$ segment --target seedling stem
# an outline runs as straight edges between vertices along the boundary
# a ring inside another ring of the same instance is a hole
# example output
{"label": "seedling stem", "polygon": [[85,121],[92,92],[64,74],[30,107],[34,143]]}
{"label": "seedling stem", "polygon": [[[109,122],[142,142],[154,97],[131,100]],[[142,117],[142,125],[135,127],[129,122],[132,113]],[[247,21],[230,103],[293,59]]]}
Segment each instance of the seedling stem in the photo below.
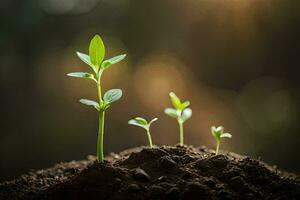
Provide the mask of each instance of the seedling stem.
{"label": "seedling stem", "polygon": [[215,154],[218,155],[220,143],[220,141],[217,141],[216,149]]}
{"label": "seedling stem", "polygon": [[150,131],[151,130],[147,129],[147,134],[150,148],[152,148],[153,147],[152,140],[151,136]]}
{"label": "seedling stem", "polygon": [[184,133],[183,126],[183,122],[178,121],[180,132],[180,145],[183,146],[184,142]]}

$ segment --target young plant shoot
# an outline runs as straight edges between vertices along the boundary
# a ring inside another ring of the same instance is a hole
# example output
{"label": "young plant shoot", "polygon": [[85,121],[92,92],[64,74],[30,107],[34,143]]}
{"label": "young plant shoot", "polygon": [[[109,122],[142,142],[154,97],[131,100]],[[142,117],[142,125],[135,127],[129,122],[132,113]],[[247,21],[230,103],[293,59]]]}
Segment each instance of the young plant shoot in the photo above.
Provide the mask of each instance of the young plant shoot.
{"label": "young plant shoot", "polygon": [[192,116],[192,110],[189,108],[188,107],[190,104],[190,102],[188,101],[181,102],[181,101],[176,95],[174,92],[170,92],[169,94],[171,102],[174,108],[166,108],[164,111],[167,115],[176,119],[179,125],[180,137],[180,145],[182,146],[184,143],[184,138],[183,123],[187,120]]}
{"label": "young plant shoot", "polygon": [[217,155],[219,151],[219,149],[220,143],[222,138],[230,138],[233,136],[229,133],[224,133],[224,127],[220,126],[218,127],[212,126],[211,128],[211,132],[214,137],[215,137],[217,144],[215,154]]}
{"label": "young plant shoot", "polygon": [[114,64],[118,63],[126,57],[126,54],[121,55],[110,58],[111,59],[104,60],[105,54],[105,47],[103,41],[99,35],[95,35],[90,42],[89,47],[89,55],[84,54],[77,51],[77,56],[92,69],[93,73],[83,72],[75,72],[67,74],[68,76],[88,79],[93,81],[97,84],[98,100],[96,101],[85,99],[80,99],[80,102],[88,106],[92,106],[98,111],[99,115],[99,125],[97,147],[97,157],[99,162],[103,162],[104,158],[103,145],[104,125],[105,111],[110,107],[112,103],[120,99],[122,95],[122,90],[118,89],[114,89],[108,90],[102,97],[101,79],[103,72]]}
{"label": "young plant shoot", "polygon": [[153,122],[157,121],[157,118],[152,119],[150,122],[147,122],[147,120],[143,118],[139,117],[137,117],[128,121],[128,124],[136,126],[141,127],[146,130],[147,136],[148,136],[148,140],[150,148],[152,148],[153,147],[152,140],[150,132],[150,127]]}

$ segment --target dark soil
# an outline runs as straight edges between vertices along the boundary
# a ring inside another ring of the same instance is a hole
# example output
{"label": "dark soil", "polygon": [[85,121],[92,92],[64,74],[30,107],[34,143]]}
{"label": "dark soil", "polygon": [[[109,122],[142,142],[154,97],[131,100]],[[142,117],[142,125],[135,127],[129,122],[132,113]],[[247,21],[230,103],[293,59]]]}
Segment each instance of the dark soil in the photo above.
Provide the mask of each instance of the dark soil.
{"label": "dark soil", "polygon": [[87,199],[110,199],[117,200],[122,199],[129,200],[142,199],[247,199],[288,199],[286,200],[300,199],[300,183],[299,176],[280,171],[275,168],[271,167],[260,161],[232,153],[226,153],[219,155],[214,155],[212,151],[204,147],[196,148],[188,146],[180,147],[162,146],[164,147],[146,148],[138,148],[124,151],[119,154],[111,154],[103,164],[96,163],[94,157],[90,157],[89,160],[64,163],[58,164],[52,168],[29,173],[9,182],[0,183],[0,199],[6,200],[17,199],[70,199],[74,200],[78,199],[82,200]]}

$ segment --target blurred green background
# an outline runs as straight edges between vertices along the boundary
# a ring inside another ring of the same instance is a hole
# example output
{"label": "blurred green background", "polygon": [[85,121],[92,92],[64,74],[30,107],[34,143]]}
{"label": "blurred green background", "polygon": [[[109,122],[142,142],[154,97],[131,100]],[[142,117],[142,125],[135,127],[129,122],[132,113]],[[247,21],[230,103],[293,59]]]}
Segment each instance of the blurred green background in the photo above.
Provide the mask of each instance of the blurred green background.
{"label": "blurred green background", "polygon": [[96,86],[89,81],[67,77],[65,73],[90,69],[76,57],[75,51],[87,52],[89,40],[96,32],[101,35],[107,47],[107,57],[127,53],[127,59],[104,73],[104,89],[121,88],[124,93],[122,100],[114,104],[106,115],[105,152],[117,152],[125,149],[147,144],[146,136],[142,130],[128,125],[127,120],[138,115],[149,118],[158,117],[159,121],[153,125],[152,132],[154,143],[158,145],[177,143],[179,135],[176,121],[164,115],[163,109],[170,105],[168,95],[169,91],[174,91],[183,99],[191,99],[191,107],[194,111],[193,116],[185,125],[185,140],[187,144],[214,147],[216,143],[210,133],[210,125],[224,125],[225,129],[233,134],[233,138],[222,143],[221,148],[260,159],[284,169],[299,173],[300,169],[299,144],[300,144],[299,99],[300,11],[300,2],[292,0],[153,0],[34,0],[30,1],[0,0],[0,56],[1,60],[0,75],[1,100],[0,141],[0,180],[7,180],[33,169],[49,167],[57,162],[84,159],[91,154],[95,154],[97,133],[97,113],[91,108],[82,105],[77,101],[81,98],[96,98]]}

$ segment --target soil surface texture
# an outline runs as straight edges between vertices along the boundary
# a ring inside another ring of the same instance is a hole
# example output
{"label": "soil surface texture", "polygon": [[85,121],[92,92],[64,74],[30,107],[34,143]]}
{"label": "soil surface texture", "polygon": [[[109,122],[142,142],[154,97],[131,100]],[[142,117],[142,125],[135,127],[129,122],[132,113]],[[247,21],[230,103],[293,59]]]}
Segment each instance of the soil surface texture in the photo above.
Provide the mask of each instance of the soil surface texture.
{"label": "soil surface texture", "polygon": [[299,176],[281,171],[262,162],[248,157],[229,152],[223,152],[218,155],[214,155],[213,151],[203,147],[196,148],[189,146],[164,146],[151,148],[141,147],[124,151],[118,154],[111,153],[103,164],[95,161],[95,157],[89,156],[88,160],[57,164],[52,168],[30,172],[14,180],[0,183],[0,200],[37,199],[41,200],[46,199],[96,200],[135,200],[164,199],[168,200],[191,199],[250,199],[268,199],[272,200],[279,199],[293,200],[300,199],[300,181]]}

